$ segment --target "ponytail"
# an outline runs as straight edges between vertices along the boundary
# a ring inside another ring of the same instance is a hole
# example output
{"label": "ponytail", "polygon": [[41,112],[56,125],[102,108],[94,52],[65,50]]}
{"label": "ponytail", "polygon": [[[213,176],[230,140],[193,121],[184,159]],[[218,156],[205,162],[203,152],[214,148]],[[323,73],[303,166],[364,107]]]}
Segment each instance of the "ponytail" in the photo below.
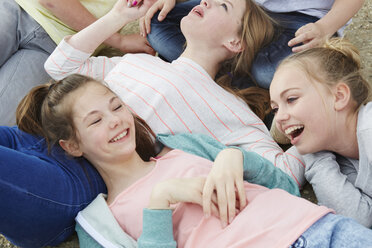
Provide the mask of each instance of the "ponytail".
{"label": "ponytail", "polygon": [[34,87],[21,101],[18,106],[16,112],[16,122],[19,129],[25,132],[36,135],[41,136],[45,136],[43,131],[41,117],[41,111],[44,100],[48,94],[48,90],[54,82],[49,83]]}

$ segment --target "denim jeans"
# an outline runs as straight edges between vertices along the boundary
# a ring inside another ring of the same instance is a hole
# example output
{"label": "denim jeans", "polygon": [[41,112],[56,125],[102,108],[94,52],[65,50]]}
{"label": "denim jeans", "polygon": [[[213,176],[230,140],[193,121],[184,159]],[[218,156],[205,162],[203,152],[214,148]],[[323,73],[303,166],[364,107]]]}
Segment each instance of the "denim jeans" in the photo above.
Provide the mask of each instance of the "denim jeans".
{"label": "denim jeans", "polygon": [[13,0],[1,0],[0,3],[0,125],[15,125],[15,114],[16,108],[19,102],[32,87],[47,82],[50,78],[45,71],[43,66],[50,53],[55,49],[56,45],[42,27]]}
{"label": "denim jeans", "polygon": [[318,248],[322,247],[337,248],[372,248],[372,230],[361,225],[352,219],[340,215],[328,214],[316,222],[301,235],[289,248]]}
{"label": "denim jeans", "polygon": [[[270,11],[269,15],[278,22],[280,33],[276,39],[270,44],[259,52],[252,64],[251,73],[259,86],[265,88],[269,88],[272,79],[276,68],[280,61],[291,53],[291,49],[287,44],[289,40],[293,38],[295,33],[298,28],[310,22],[316,22],[318,18],[295,12],[287,13],[271,13]],[[157,14],[152,18],[151,27],[151,31],[148,37],[148,41],[159,54],[159,56],[168,61],[172,61],[179,57],[183,51],[185,39],[180,29],[180,20],[189,13],[194,6],[200,3],[200,0],[190,0],[185,2],[179,3],[170,11],[165,20],[160,23],[157,19]],[[233,81],[233,85],[243,89],[251,86],[252,79],[248,78],[234,78],[237,82]]]}
{"label": "denim jeans", "polygon": [[6,127],[0,126],[0,233],[16,245],[23,247],[40,247],[49,245],[53,246],[57,245],[74,233],[75,223],[74,219],[79,211],[85,207],[101,192],[106,192],[105,184],[95,169],[85,160],[79,160],[68,158],[62,150],[56,147],[52,148],[49,155],[45,140],[23,132],[14,127]]}

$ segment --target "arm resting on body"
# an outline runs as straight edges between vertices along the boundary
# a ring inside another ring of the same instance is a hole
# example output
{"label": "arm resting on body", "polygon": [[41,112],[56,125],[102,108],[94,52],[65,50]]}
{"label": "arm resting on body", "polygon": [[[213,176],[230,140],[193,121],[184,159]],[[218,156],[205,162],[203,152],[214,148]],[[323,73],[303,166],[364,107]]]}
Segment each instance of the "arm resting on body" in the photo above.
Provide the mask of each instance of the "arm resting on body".
{"label": "arm resting on body", "polygon": [[[242,151],[244,159],[243,170],[244,168],[244,180],[270,188],[280,188],[294,195],[300,196],[299,189],[295,181],[289,176],[278,168],[274,166],[271,162],[257,154],[256,153],[247,151],[238,147],[235,147]],[[227,147],[209,136],[198,134],[187,134],[167,135],[161,134],[156,137],[163,144],[173,149],[179,149],[189,153],[203,157],[212,161],[217,157],[218,153]]]}
{"label": "arm resting on body", "polygon": [[372,227],[372,198],[361,190],[357,188],[348,180],[347,176],[341,173],[340,166],[336,160],[336,156],[332,153],[328,152],[317,152],[319,153],[304,155],[306,163],[306,168],[305,177],[312,186],[318,200],[319,204],[324,205],[335,210],[337,214],[345,215],[345,216],[353,218],[366,227]]}

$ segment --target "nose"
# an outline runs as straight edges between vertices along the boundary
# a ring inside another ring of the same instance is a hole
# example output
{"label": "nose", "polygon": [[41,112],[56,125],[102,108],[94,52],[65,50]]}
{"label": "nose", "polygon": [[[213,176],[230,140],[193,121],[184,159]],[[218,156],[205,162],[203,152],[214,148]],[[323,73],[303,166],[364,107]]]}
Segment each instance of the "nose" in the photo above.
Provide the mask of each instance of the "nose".
{"label": "nose", "polygon": [[289,115],[287,111],[285,109],[281,108],[279,108],[276,113],[275,116],[275,118],[276,122],[280,123],[285,121],[289,119]]}
{"label": "nose", "polygon": [[109,123],[109,127],[113,129],[114,128],[118,126],[120,124],[121,120],[117,115],[113,114],[111,114]]}
{"label": "nose", "polygon": [[202,0],[200,4],[201,5],[207,8],[209,8],[211,5],[210,0]]}

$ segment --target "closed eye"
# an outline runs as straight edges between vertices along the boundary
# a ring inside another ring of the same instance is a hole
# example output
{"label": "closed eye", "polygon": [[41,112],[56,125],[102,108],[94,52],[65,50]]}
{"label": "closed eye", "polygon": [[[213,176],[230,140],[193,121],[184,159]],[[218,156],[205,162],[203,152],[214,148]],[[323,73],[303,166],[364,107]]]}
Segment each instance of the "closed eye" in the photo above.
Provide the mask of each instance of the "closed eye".
{"label": "closed eye", "polygon": [[101,118],[95,120],[90,124],[91,125],[89,126],[94,125],[100,122],[101,120]]}
{"label": "closed eye", "polygon": [[118,106],[114,108],[114,111],[121,109],[123,105],[122,104],[118,105]]}

